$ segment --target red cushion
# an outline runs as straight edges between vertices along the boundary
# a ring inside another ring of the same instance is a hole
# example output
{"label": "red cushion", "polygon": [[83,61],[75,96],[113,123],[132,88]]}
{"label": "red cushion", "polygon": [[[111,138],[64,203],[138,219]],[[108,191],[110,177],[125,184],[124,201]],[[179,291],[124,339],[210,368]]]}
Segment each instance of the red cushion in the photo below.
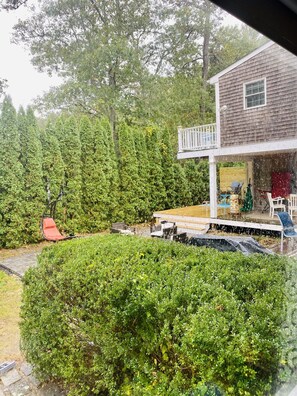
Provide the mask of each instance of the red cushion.
{"label": "red cushion", "polygon": [[53,219],[51,218],[44,218],[43,221],[43,232],[44,238],[50,241],[56,241],[65,239],[66,237],[61,234],[58,229]]}

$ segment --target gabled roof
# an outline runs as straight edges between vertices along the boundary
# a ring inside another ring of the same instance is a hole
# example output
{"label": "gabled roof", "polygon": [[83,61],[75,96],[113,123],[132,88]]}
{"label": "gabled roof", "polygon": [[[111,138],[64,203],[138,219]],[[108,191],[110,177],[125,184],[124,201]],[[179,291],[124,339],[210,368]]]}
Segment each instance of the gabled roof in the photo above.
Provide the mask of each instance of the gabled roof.
{"label": "gabled roof", "polygon": [[236,62],[217,74],[212,77],[208,80],[209,83],[214,84],[218,82],[219,78],[234,69],[242,64],[252,58],[266,49],[270,47],[274,44],[276,44],[272,41],[269,41],[269,42],[258,48],[243,58]]}

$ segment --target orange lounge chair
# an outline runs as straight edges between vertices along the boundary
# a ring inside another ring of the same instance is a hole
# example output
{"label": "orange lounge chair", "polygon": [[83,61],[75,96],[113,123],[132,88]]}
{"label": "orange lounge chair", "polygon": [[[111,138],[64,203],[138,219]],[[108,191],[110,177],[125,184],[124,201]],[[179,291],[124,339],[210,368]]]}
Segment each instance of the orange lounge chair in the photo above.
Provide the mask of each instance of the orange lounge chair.
{"label": "orange lounge chair", "polygon": [[63,236],[58,229],[53,218],[49,217],[46,217],[42,219],[42,232],[43,236],[46,240],[55,242],[57,241],[75,238],[75,236]]}

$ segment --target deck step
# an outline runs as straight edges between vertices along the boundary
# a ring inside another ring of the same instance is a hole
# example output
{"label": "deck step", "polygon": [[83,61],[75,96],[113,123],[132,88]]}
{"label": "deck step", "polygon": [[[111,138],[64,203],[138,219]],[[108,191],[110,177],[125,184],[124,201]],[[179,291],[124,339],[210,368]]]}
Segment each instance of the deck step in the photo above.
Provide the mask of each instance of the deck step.
{"label": "deck step", "polygon": [[208,218],[194,217],[186,216],[182,216],[169,214],[157,213],[159,212],[153,214],[154,219],[155,218],[158,219],[159,222],[163,220],[175,222],[183,222],[197,224],[210,224],[210,219]]}
{"label": "deck step", "polygon": [[205,234],[208,230],[210,226],[210,224],[209,219],[198,218],[181,216],[170,215],[158,213],[155,213],[154,216],[158,221],[159,224],[162,221],[167,221],[174,222],[176,225],[179,233],[181,232],[185,232],[191,234]]}
{"label": "deck step", "polygon": [[178,232],[179,233],[186,232],[188,234],[195,234],[193,235],[200,234],[206,234],[209,229],[209,226],[203,228],[185,227],[179,227],[177,224]]}

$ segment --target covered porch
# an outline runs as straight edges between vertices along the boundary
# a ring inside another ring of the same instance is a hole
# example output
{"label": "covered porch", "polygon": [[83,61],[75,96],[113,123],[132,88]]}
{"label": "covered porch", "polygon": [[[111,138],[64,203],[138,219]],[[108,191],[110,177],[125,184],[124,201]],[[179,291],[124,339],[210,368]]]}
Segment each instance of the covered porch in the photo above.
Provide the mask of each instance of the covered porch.
{"label": "covered porch", "polygon": [[[155,212],[154,217],[157,222],[166,221],[173,222],[177,225],[178,232],[187,232],[188,236],[216,232],[217,229],[229,232],[232,231],[241,234],[254,235],[271,234],[273,237],[269,245],[264,246],[276,253],[281,253],[281,244],[280,233],[282,229],[276,216],[272,219],[269,215],[269,213],[256,210],[246,213],[242,213],[238,216],[231,215],[229,209],[221,208],[218,209],[218,216],[215,220],[210,217],[210,209],[208,205],[198,205]],[[292,257],[297,257],[297,240],[294,238],[285,238],[283,250],[282,254]]]}
{"label": "covered porch", "polygon": [[[253,199],[253,205],[251,209],[251,214],[246,214],[245,218],[255,217],[264,223],[266,216],[262,217],[259,213],[270,208],[267,204],[267,192],[271,192],[273,197],[280,196],[285,199],[288,199],[290,193],[297,193],[297,139],[271,142],[266,142],[254,144],[228,147],[224,147],[214,146],[207,148],[207,146],[195,145],[192,139],[187,139],[188,146],[178,153],[178,159],[185,159],[189,158],[198,159],[207,159],[209,166],[209,217],[213,220],[217,219],[221,217],[220,205],[223,203],[221,199],[226,190],[226,186],[222,188],[218,172],[220,164],[237,162],[246,164],[246,174],[243,186],[243,192],[242,199],[244,199],[244,191],[250,183],[251,191]],[[184,134],[189,134],[193,135],[194,131],[179,131],[179,135]],[[214,134],[218,135],[217,127]],[[201,135],[201,130],[195,133]],[[204,132],[209,134],[213,132]]]}
{"label": "covered porch", "polygon": [[[290,193],[297,194],[297,139],[269,142],[260,142],[255,144],[227,147],[221,147],[218,143],[219,130],[215,125],[212,131],[179,130],[179,148],[178,159],[194,158],[208,161],[209,167],[209,202],[193,207],[175,209],[165,212],[155,213],[155,217],[174,221],[172,216],[178,216],[178,221],[184,222],[185,228],[189,227],[194,223],[198,224],[202,233],[207,231],[211,226],[217,226],[229,229],[233,227],[249,233],[253,230],[273,231],[277,235],[282,231],[277,215],[270,217],[267,192],[271,193],[273,197],[281,196],[287,206]],[[245,174],[242,180],[236,179],[244,183],[238,212],[230,211],[230,205],[226,205],[226,195],[230,200],[231,190],[227,191],[221,180],[219,172],[222,163],[238,163],[245,164]],[[253,200],[252,205],[247,211],[242,211],[247,187],[249,183]],[[202,139],[192,138],[199,134]],[[297,215],[292,219],[297,224]],[[216,135],[212,140],[209,138]]]}
{"label": "covered porch", "polygon": [[237,215],[230,214],[230,207],[218,205],[217,215],[218,214],[216,218],[211,218],[210,213],[210,208],[209,204],[200,204],[202,205],[191,206],[160,211],[154,213],[153,217],[159,221],[159,222],[163,220],[176,222],[178,228],[183,231],[192,233],[207,232],[209,228],[213,225],[230,226],[236,228],[245,228],[248,232],[251,230],[262,230],[280,232],[281,228],[280,224],[276,216],[272,218],[269,216],[269,212],[263,212],[260,210],[253,210],[247,213],[241,212]]}

